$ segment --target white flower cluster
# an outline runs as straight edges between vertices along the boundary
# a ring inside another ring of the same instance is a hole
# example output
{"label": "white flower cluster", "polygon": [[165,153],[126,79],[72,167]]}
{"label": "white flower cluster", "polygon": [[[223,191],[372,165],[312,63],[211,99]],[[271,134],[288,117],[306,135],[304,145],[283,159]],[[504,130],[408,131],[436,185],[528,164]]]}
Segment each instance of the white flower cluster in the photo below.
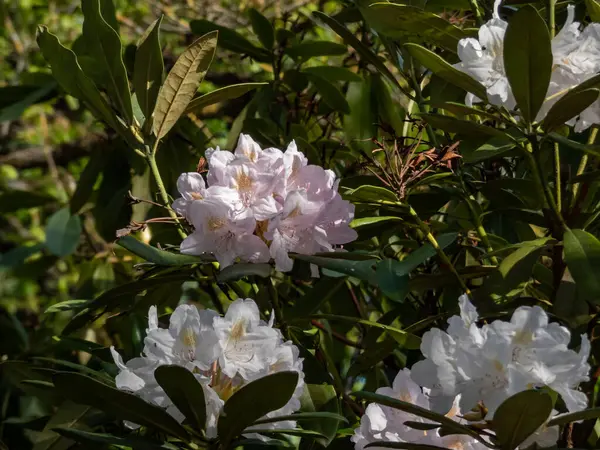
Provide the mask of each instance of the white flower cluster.
{"label": "white flower cluster", "polygon": [[[580,23],[574,21],[574,5],[568,5],[568,19],[562,29],[552,40],[553,65],[551,80],[545,101],[535,120],[543,119],[553,104],[570,89],[594,76],[600,72],[600,23],[590,23],[582,32]],[[479,29],[478,39],[468,38],[459,41],[458,54],[461,61],[453,67],[469,74],[485,86],[491,104],[513,109],[516,105],[504,68],[503,52],[504,38],[508,24],[500,18],[498,11],[501,0],[495,1],[493,18]],[[577,132],[582,131],[594,124],[600,124],[600,101],[596,101],[576,118],[567,123],[574,126]],[[467,94],[466,101],[468,105],[480,100],[472,94]]]}
{"label": "white flower cluster", "polygon": [[[257,304],[251,299],[238,299],[230,305],[224,317],[210,310],[199,310],[193,305],[179,305],[171,316],[168,330],[159,327],[156,306],[149,309],[149,324],[144,344],[143,356],[134,358],[124,364],[122,357],[111,347],[114,360],[120,371],[116,378],[116,388],[136,394],[147,401],[164,408],[172,416],[180,422],[184,420],[183,414],[176,408],[155,379],[154,372],[160,365],[179,365],[191,371],[203,388],[206,401],[207,420],[206,425],[207,437],[216,438],[218,417],[225,401],[239,389],[250,382],[270,374],[282,371],[296,371],[299,375],[299,381],[292,397],[283,408],[269,413],[267,417],[287,416],[300,408],[300,399],[304,386],[302,364],[298,348],[289,341],[284,342],[279,330],[261,320]],[[262,427],[289,429],[295,426],[294,421],[281,421],[260,426]]]}
{"label": "white flower cluster", "polygon": [[[469,412],[483,406],[488,414],[480,419],[491,420],[498,406],[509,397],[524,390],[547,386],[559,394],[570,412],[582,410],[588,405],[585,394],[576,390],[580,382],[588,381],[590,344],[586,334],[581,336],[581,347],[578,353],[568,348],[571,337],[569,330],[556,323],[550,323],[544,310],[539,307],[518,307],[509,322],[499,320],[481,326],[477,326],[478,314],[466,295],[459,298],[460,315],[449,318],[447,333],[435,327],[423,335],[421,350],[425,359],[413,365],[410,375],[414,383],[408,381],[408,371],[399,374],[392,388],[381,388],[378,393],[395,397],[452,417],[461,415],[457,411]],[[354,438],[358,450],[368,441],[385,440],[425,443],[449,447],[435,431],[418,432],[403,425],[406,420],[416,420],[413,416],[407,419],[405,413],[376,405],[370,405]],[[542,427],[532,438],[542,447],[553,446],[558,438],[558,429]],[[454,439],[463,439],[462,446],[478,446],[477,442],[465,436],[447,436]],[[419,386],[424,387],[421,394]]]}
{"label": "white flower cluster", "polygon": [[354,215],[354,206],[341,198],[337,190],[338,182],[333,172],[308,163],[306,158],[292,140],[285,152],[275,148],[262,149],[250,136],[241,134],[234,153],[211,148],[205,152],[209,168],[207,178],[208,188],[200,173],[185,173],[180,176],[177,185],[182,196],[173,203],[172,208],[187,219],[196,230],[181,243],[181,252],[188,254],[213,253],[223,268],[230,265],[237,259],[252,262],[267,262],[272,256],[279,271],[290,271],[294,263],[287,252],[307,254],[334,250],[334,246],[347,243],[356,239],[357,233],[348,226]]}

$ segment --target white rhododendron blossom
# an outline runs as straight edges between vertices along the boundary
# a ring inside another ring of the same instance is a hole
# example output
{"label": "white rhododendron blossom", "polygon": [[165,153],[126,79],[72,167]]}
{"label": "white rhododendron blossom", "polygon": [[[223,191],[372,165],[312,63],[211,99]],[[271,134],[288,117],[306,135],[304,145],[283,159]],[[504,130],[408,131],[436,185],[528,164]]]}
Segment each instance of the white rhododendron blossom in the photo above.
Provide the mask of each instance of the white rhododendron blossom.
{"label": "white rhododendron blossom", "polygon": [[272,257],[278,271],[290,271],[294,263],[287,253],[311,254],[332,251],[356,239],[357,233],[348,226],[354,215],[354,206],[340,197],[335,174],[318,166],[308,164],[307,158],[299,151],[292,140],[285,152],[275,148],[262,149],[250,136],[241,134],[235,152],[212,149],[205,151],[209,169],[205,182],[199,173],[185,173],[180,176],[177,184],[181,197],[174,201],[172,208],[194,226],[195,231],[181,243],[181,253],[197,255],[207,253],[213,254],[223,268],[238,260],[252,262],[268,262]]}
{"label": "white rhododendron blossom", "polygon": [[[119,371],[115,381],[118,389],[130,392],[151,403],[166,409],[168,413],[181,423],[185,417],[174,405],[154,378],[154,372],[160,365],[179,365],[191,371],[204,390],[207,416],[206,427],[207,438],[216,438],[218,418],[225,401],[247,383],[273,373],[284,371],[296,371],[299,375],[299,380],[292,398],[279,410],[270,412],[266,417],[276,417],[291,414],[300,408],[300,400],[304,387],[304,378],[302,363],[297,347],[288,341],[284,342],[280,331],[262,320],[256,303],[250,299],[238,299],[230,305],[224,317],[210,310],[199,310],[193,305],[179,305],[171,316],[168,330],[159,327],[156,306],[149,309],[149,324],[144,342],[143,356],[134,358],[125,363],[120,355],[111,347],[112,354]],[[259,428],[287,429],[296,427],[294,421],[281,421],[263,425]],[[261,438],[249,428],[245,436]]]}
{"label": "white rhododendron blossom", "polygon": [[429,395],[434,410],[443,413],[449,410],[456,396],[460,394],[460,406],[463,411],[469,411],[482,403],[488,410],[487,419],[491,418],[500,404],[509,397],[519,392],[532,388],[547,386],[560,394],[569,412],[584,410],[588,404],[585,394],[577,390],[578,384],[588,380],[590,368],[588,361],[590,350],[590,343],[585,333],[581,337],[581,344],[579,353],[568,348],[571,337],[568,329],[556,323],[549,323],[547,313],[538,306],[516,308],[509,322],[499,320],[481,326],[477,326],[478,314],[466,295],[459,299],[461,315],[449,318],[447,332],[434,328],[423,335],[421,350],[426,358],[412,366],[412,376],[420,385],[430,389]]}
{"label": "white rhododendron blossom", "polygon": [[[551,78],[545,101],[537,115],[536,120],[542,120],[553,104],[572,88],[596,75],[600,72],[600,23],[591,23],[581,30],[581,24],[574,21],[575,6],[567,5],[568,15],[567,20],[560,31],[552,40],[553,64]],[[478,39],[466,38],[459,41],[457,52],[460,60],[454,67],[468,74],[481,83],[486,89],[490,104],[513,109],[517,106],[504,70],[504,39],[508,23],[499,17],[500,0],[495,0],[493,18],[479,28]],[[596,101],[576,118],[567,123],[575,126],[575,131],[582,131],[594,124],[600,124],[600,101]],[[468,92],[464,102],[469,105],[482,100]]]}
{"label": "white rhododendron blossom", "polygon": [[[424,334],[421,347],[425,359],[413,365],[412,370],[405,369],[398,374],[391,388],[379,388],[376,393],[404,401],[431,410],[465,424],[470,420],[491,421],[498,406],[511,396],[525,390],[547,386],[559,394],[570,412],[581,411],[587,407],[587,397],[576,389],[580,383],[588,380],[590,344],[585,334],[581,336],[581,346],[578,352],[568,348],[571,337],[569,330],[556,323],[549,323],[547,314],[539,307],[520,307],[515,310],[510,321],[496,321],[478,327],[478,314],[466,295],[459,297],[460,316],[450,317],[447,332],[434,328]],[[428,423],[426,419],[389,407],[372,403],[367,408],[359,426],[352,437],[356,450],[361,450],[368,444],[378,441],[415,443],[455,449],[485,449],[485,445],[467,435],[440,435],[438,428],[428,429],[405,422]],[[559,438],[559,427],[544,424],[518,447],[524,449],[535,443],[540,449],[555,446]],[[557,411],[552,411],[548,421],[557,416]]]}

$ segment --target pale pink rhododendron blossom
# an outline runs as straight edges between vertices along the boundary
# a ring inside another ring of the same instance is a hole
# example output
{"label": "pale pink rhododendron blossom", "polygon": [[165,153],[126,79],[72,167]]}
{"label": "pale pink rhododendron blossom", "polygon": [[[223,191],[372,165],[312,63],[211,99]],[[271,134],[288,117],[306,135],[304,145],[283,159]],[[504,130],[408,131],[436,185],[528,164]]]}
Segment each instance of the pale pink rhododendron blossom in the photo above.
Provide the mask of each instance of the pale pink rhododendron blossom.
{"label": "pale pink rhododendron blossom", "polygon": [[235,152],[212,149],[205,151],[209,169],[205,182],[201,175],[196,173],[183,173],[177,183],[181,197],[174,201],[172,208],[194,226],[195,231],[181,243],[181,253],[196,255],[212,253],[223,268],[238,261],[262,263],[274,259],[278,271],[290,271],[294,263],[288,253],[312,254],[339,250],[341,246],[356,239],[357,234],[349,225],[354,216],[354,206],[341,198],[337,190],[338,182],[334,173],[321,167],[308,164],[308,160],[292,140],[285,152],[275,148],[262,149],[249,135],[241,134]]}
{"label": "pale pink rhododendron blossom", "polygon": [[[202,386],[205,396],[207,418],[206,423],[207,438],[217,438],[218,418],[225,401],[239,389],[250,382],[270,374],[282,371],[297,371],[300,377],[294,393],[286,405],[278,410],[268,413],[266,417],[277,417],[291,414],[300,408],[300,397],[304,389],[303,365],[297,347],[289,341],[284,341],[280,331],[261,319],[258,307],[252,299],[238,299],[230,305],[224,317],[211,310],[200,310],[191,305],[179,305],[171,315],[168,329],[159,327],[156,306],[149,309],[149,322],[142,355],[125,362],[112,346],[111,351],[119,372],[115,380],[117,388],[134,394],[151,403],[163,408],[179,422],[183,422],[184,416],[174,405],[154,378],[154,370],[163,365],[176,365],[187,368]],[[260,428],[283,429],[295,428],[295,422],[289,420],[260,425]],[[252,432],[251,426],[243,434],[247,437],[266,439]],[[130,427],[137,428],[137,424],[127,423]]]}
{"label": "pale pink rhododendron blossom", "polygon": [[[591,23],[582,30],[581,24],[574,21],[574,5],[567,5],[568,17],[562,28],[552,40],[553,64],[551,78],[545,100],[535,120],[542,121],[554,103],[571,89],[596,75],[600,72],[600,23]],[[457,52],[461,61],[453,66],[468,74],[478,81],[486,88],[489,102],[493,105],[513,109],[517,106],[504,70],[504,39],[508,23],[500,18],[499,11],[501,0],[496,0],[492,19],[479,28],[478,39],[468,38],[459,40]],[[578,116],[566,123],[574,127],[577,132],[582,131],[594,124],[600,124],[600,101],[596,101]],[[482,101],[469,92],[464,100],[467,105]]]}
{"label": "pale pink rhododendron blossom", "polygon": [[[379,388],[376,393],[402,400],[468,424],[463,412],[480,411],[467,415],[471,419],[491,421],[498,407],[511,396],[525,390],[547,386],[560,395],[569,412],[582,411],[588,404],[585,394],[576,389],[580,383],[589,380],[590,343],[586,335],[582,334],[579,352],[568,348],[571,338],[569,330],[556,323],[550,323],[546,312],[540,307],[518,307],[509,321],[497,320],[489,324],[478,325],[479,315],[465,294],[459,298],[460,315],[449,318],[447,332],[434,328],[423,335],[421,349],[425,359],[399,373],[391,388]],[[404,423],[408,421],[427,423],[427,420],[399,410],[372,403],[367,409],[352,439],[357,450],[361,450],[368,444],[378,441],[415,443],[455,449],[482,449],[486,446],[467,435],[440,435],[437,428],[429,430],[416,429]],[[559,437],[559,427],[544,424],[518,447],[524,449],[535,443],[540,449],[555,446]],[[557,411],[552,411],[546,422],[557,416]]]}

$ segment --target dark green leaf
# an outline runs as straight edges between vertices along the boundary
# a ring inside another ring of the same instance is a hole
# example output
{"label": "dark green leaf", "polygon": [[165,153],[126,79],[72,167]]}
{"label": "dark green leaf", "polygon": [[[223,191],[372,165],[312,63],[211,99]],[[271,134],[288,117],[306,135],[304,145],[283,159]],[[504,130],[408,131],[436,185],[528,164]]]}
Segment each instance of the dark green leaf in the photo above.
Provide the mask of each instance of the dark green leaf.
{"label": "dark green leaf", "polygon": [[133,435],[125,437],[118,437],[110,434],[100,433],[96,433],[80,430],[60,428],[54,428],[54,430],[61,435],[69,438],[74,441],[95,446],[99,444],[104,445],[112,445],[130,448],[136,450],[177,450],[177,447],[167,442],[162,443],[153,441],[146,438]]}
{"label": "dark green leaf", "polygon": [[585,0],[585,2],[586,8],[590,17],[593,22],[600,22],[600,4],[595,0]]}
{"label": "dark green leaf", "polygon": [[217,32],[211,32],[196,40],[182,53],[167,76],[163,85],[160,90],[153,115],[153,130],[157,139],[163,138],[175,124],[190,103],[200,83],[203,79],[211,63],[215,53],[217,44]]}
{"label": "dark green leaf", "polygon": [[596,101],[600,92],[598,89],[589,89],[575,92],[573,91],[569,92],[559,99],[551,108],[542,122],[542,126],[546,132],[550,132],[562,126],[567,122],[578,115]]}
{"label": "dark green leaf", "polygon": [[474,164],[494,158],[498,158],[513,150],[517,147],[517,142],[505,135],[503,136],[494,136],[484,144],[480,146],[474,151],[464,155],[463,159],[465,163]]}
{"label": "dark green leaf", "polygon": [[[221,441],[225,444],[241,434],[243,430],[268,413],[285,406],[293,394],[298,382],[298,372],[278,372],[273,374],[263,377],[249,383],[236,392],[226,401],[218,421],[218,433]],[[264,395],[267,391],[270,395]]]}
{"label": "dark green leaf", "polygon": [[249,12],[249,16],[251,21],[252,28],[254,32],[263,46],[268,50],[272,49],[274,42],[274,31],[273,26],[269,20],[257,10],[254,8],[250,8]]}
{"label": "dark green leaf", "polygon": [[547,393],[536,390],[527,390],[510,397],[501,404],[496,411],[493,418],[492,427],[503,450],[511,450],[515,449],[528,437],[544,424],[552,412],[553,404],[551,397]]}
{"label": "dark green leaf", "polygon": [[69,208],[63,208],[52,215],[49,219],[46,225],[46,237],[45,244],[49,251],[56,256],[63,257],[70,255],[75,251],[78,245],[80,236],[82,231],[80,217],[71,215]]}
{"label": "dark green leaf", "polygon": [[446,116],[438,114],[420,114],[420,117],[433,127],[450,133],[455,133],[475,138],[491,136],[493,137],[498,136],[503,137],[505,133],[495,128],[480,124],[473,121],[462,120],[450,116]]}
{"label": "dark green leaf", "polygon": [[102,72],[106,77],[106,86],[110,97],[114,102],[128,124],[133,124],[133,111],[126,69],[122,57],[122,45],[118,34],[105,20],[102,16],[100,6],[100,0],[86,0],[81,3],[84,17],[83,34],[86,44],[89,46],[88,50],[94,54],[96,63],[102,68]]}
{"label": "dark green leaf", "polygon": [[534,121],[539,110],[545,99],[551,76],[553,60],[550,35],[545,22],[533,6],[527,5],[518,10],[512,17],[507,28],[504,40],[504,49],[503,54],[505,71],[522,116],[526,122],[530,123]]}
{"label": "dark green leaf", "polygon": [[95,148],[78,180],[76,189],[71,198],[70,205],[70,210],[72,214],[78,214],[84,206],[90,197],[92,193],[97,179],[104,168],[106,160],[105,148]]}
{"label": "dark green leaf", "polygon": [[331,82],[336,81],[361,82],[362,80],[361,76],[343,67],[331,66],[316,66],[314,67],[309,67],[302,70],[303,73],[314,75],[325,79]]}
{"label": "dark green leaf", "polygon": [[365,448],[377,447],[397,449],[410,450],[447,450],[447,447],[440,447],[432,445],[411,443],[404,442],[382,441],[373,441],[366,445],[365,444]]}
{"label": "dark green leaf", "polygon": [[344,194],[344,197],[351,199],[353,201],[359,201],[377,203],[388,203],[399,204],[396,194],[385,188],[377,186],[363,185]]}
{"label": "dark green leaf", "polygon": [[116,241],[119,245],[147,261],[162,266],[171,266],[197,264],[209,262],[214,260],[213,258],[189,255],[169,252],[153,247],[138,240],[131,236],[125,236]]}
{"label": "dark green leaf", "polygon": [[224,87],[195,98],[190,102],[185,111],[184,114],[193,113],[199,113],[205,107],[228,100],[237,98],[255,89],[269,84],[266,82],[253,82],[251,83],[243,83]]}
{"label": "dark green leaf", "polygon": [[26,259],[42,251],[45,247],[43,243],[39,243],[34,245],[17,247],[11,250],[4,253],[0,254],[0,269],[11,269],[20,265],[24,263]]}
{"label": "dark green leaf", "polygon": [[593,235],[583,230],[578,229],[572,230],[569,229],[565,232],[563,240],[565,259],[570,272],[577,285],[578,290],[585,295],[586,299],[597,302],[600,297],[600,279],[597,274],[600,263],[600,241]]}
{"label": "dark green leaf", "polygon": [[258,276],[264,278],[270,277],[272,270],[272,265],[265,263],[237,263],[223,269],[217,276],[217,282],[223,282],[237,280],[243,277],[250,276]]}
{"label": "dark green leaf", "polygon": [[69,429],[78,428],[85,426],[82,422],[83,417],[90,409],[90,407],[73,403],[67,399],[59,406],[47,423],[35,444],[32,450],[57,450],[61,448],[67,448],[74,443],[52,430],[58,427]]}
{"label": "dark green leaf", "polygon": [[340,406],[338,397],[334,387],[329,384],[306,384],[303,394],[300,400],[302,413],[297,414],[307,418],[315,417],[315,420],[302,420],[302,428],[323,434],[323,438],[316,438],[317,442],[324,447],[327,447],[335,437],[338,428],[341,422],[347,422],[340,414]]}
{"label": "dark green leaf", "polygon": [[165,365],[157,368],[154,373],[155,378],[158,384],[162,387],[166,394],[173,403],[185,417],[190,424],[198,431],[204,431],[206,427],[206,402],[203,388],[201,384],[190,371],[183,367],[171,365]]}
{"label": "dark green leaf", "polygon": [[52,378],[55,386],[62,395],[80,404],[92,406],[106,412],[113,414],[119,419],[131,421],[138,424],[155,428],[186,441],[190,438],[187,431],[162,408],[149,404],[140,398],[128,393],[118,390],[84,375],[64,372],[55,374]]}
{"label": "dark green leaf", "polygon": [[456,54],[459,40],[468,37],[466,33],[446,20],[428,11],[414,6],[383,2],[373,4],[366,8],[361,8],[361,11],[370,25],[379,33],[400,40],[405,40],[409,36],[416,36],[428,42]]}
{"label": "dark green leaf", "polygon": [[[52,81],[39,87],[13,103],[6,106],[0,106],[0,123],[7,121],[11,121],[19,119],[25,110],[30,106],[44,99],[47,99],[49,93],[53,91],[57,86],[55,82]],[[0,89],[0,96],[4,95],[3,90],[12,88],[9,86],[4,88]]]}
{"label": "dark green leaf", "polygon": [[68,311],[76,311],[82,309],[89,304],[89,300],[67,300],[65,301],[56,303],[48,307],[44,312],[44,314],[61,312]]}
{"label": "dark green leaf", "polygon": [[46,194],[35,192],[16,190],[11,190],[11,191],[0,193],[0,213],[5,214],[14,212],[23,209],[33,208],[43,206],[56,201],[56,199]]}
{"label": "dark green leaf", "polygon": [[219,31],[219,46],[237,53],[245,54],[258,61],[267,63],[271,61],[271,53],[254,45],[240,34],[232,29],[222,26],[216,24],[207,20],[194,20],[190,22],[190,27],[193,33],[197,35],[202,35],[214,31]]}
{"label": "dark green leaf", "polygon": [[569,423],[583,420],[587,420],[600,418],[600,408],[593,408],[571,413],[563,414],[550,420],[547,425],[549,427],[557,425],[565,425]]}
{"label": "dark green leaf", "polygon": [[344,55],[347,51],[347,47],[344,45],[328,41],[305,41],[286,48],[285,53],[296,59],[308,59],[314,57]]}
{"label": "dark green leaf", "polygon": [[402,272],[402,263],[391,259],[386,259],[377,264],[375,274],[377,285],[386,296],[395,301],[400,302],[404,301],[409,291],[409,279],[408,274]]}
{"label": "dark green leaf", "polygon": [[571,140],[555,132],[551,132],[546,136],[551,139],[551,140],[560,144],[581,152],[595,156],[600,157],[600,145],[581,144],[581,143]]}
{"label": "dark green leaf", "polygon": [[159,36],[162,20],[162,16],[149,26],[140,40],[136,49],[133,78],[133,84],[138,102],[145,119],[149,121],[154,110],[163,78],[164,66]]}
{"label": "dark green leaf", "polygon": [[337,87],[328,81],[318,76],[309,76],[312,83],[315,87],[325,103],[330,107],[335,110],[346,114],[350,114],[350,107],[344,96]]}

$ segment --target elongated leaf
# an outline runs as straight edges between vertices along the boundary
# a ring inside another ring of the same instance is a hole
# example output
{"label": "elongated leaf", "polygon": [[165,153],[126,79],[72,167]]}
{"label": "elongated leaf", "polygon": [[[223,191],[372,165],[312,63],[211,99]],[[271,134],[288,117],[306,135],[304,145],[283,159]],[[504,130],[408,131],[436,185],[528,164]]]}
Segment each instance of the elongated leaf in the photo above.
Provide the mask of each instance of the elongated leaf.
{"label": "elongated leaf", "polygon": [[114,102],[128,124],[133,124],[133,111],[126,69],[122,57],[122,45],[118,34],[105,20],[102,16],[100,6],[100,0],[86,0],[81,3],[84,17],[83,34],[86,44],[90,46],[90,51],[96,56],[96,63],[102,67],[102,71],[106,78],[106,86],[110,97]]}
{"label": "elongated leaf", "polygon": [[492,427],[503,450],[511,450],[515,449],[528,437],[546,422],[552,411],[553,403],[551,397],[545,392],[534,390],[528,390],[519,393],[507,399],[499,406],[494,415]]}
{"label": "elongated leaf", "polygon": [[180,254],[169,252],[153,247],[138,240],[131,236],[125,236],[116,241],[119,245],[149,262],[163,266],[171,266],[197,264],[207,263],[214,260],[214,258]]}
{"label": "elongated leaf", "polygon": [[152,23],[141,38],[136,49],[133,78],[133,84],[138,102],[141,110],[147,120],[150,119],[155,107],[163,76],[164,66],[159,36],[162,20],[162,16]]}
{"label": "elongated leaf", "polygon": [[591,408],[582,411],[578,411],[573,413],[562,414],[553,418],[553,419],[549,421],[547,426],[549,427],[557,425],[564,425],[569,423],[578,421],[583,420],[587,420],[600,418],[600,408]]}
{"label": "elongated leaf", "polygon": [[37,42],[44,57],[51,67],[54,76],[60,85],[66,92],[75,97],[86,102],[96,117],[107,122],[112,128],[118,131],[123,128],[93,82],[87,77],[81,68],[74,53],[62,45],[56,36],[48,32],[47,27],[38,27]]}
{"label": "elongated leaf", "polygon": [[548,133],[560,127],[573,118],[577,116],[597,100],[600,91],[597,89],[588,89],[581,91],[567,93],[554,104],[543,121],[542,126]]}
{"label": "elongated leaf", "polygon": [[551,140],[560,144],[581,152],[600,157],[600,145],[581,144],[581,143],[571,140],[555,132],[551,132],[546,136]]}
{"label": "elongated leaf", "polygon": [[314,67],[309,67],[302,70],[302,72],[320,77],[326,79],[331,82],[332,81],[362,82],[362,77],[359,75],[347,69],[342,67],[332,66],[316,66]]}
{"label": "elongated leaf", "polygon": [[77,442],[94,445],[102,444],[105,445],[112,445],[131,448],[135,450],[177,450],[177,447],[167,442],[162,443],[150,440],[146,438],[136,436],[118,437],[110,434],[100,433],[96,433],[80,430],[58,427],[53,430],[59,434]]}
{"label": "elongated leaf", "polygon": [[91,195],[97,179],[104,168],[106,160],[105,148],[96,148],[92,153],[84,169],[79,178],[75,192],[74,192],[70,202],[70,210],[72,214],[78,214],[86,203]]}
{"label": "elongated leaf", "polygon": [[441,447],[432,445],[411,443],[404,442],[382,441],[373,441],[366,445],[365,444],[365,448],[377,447],[397,449],[414,450],[447,450],[447,447]]}
{"label": "elongated leaf", "polygon": [[350,224],[350,227],[355,229],[384,222],[393,222],[402,221],[401,217],[391,216],[373,216],[375,217],[370,217],[354,219]]}
{"label": "elongated leaf", "polygon": [[465,155],[463,159],[465,163],[473,164],[492,159],[498,158],[513,150],[517,147],[517,142],[505,135],[503,136],[495,136],[479,147],[474,151]]}
{"label": "elongated leaf", "polygon": [[89,304],[89,300],[65,300],[67,301],[60,302],[50,306],[44,312],[44,314],[55,313],[66,311],[70,311],[83,309],[87,305]]}
{"label": "elongated leaf", "polygon": [[243,83],[224,87],[195,98],[191,101],[185,110],[184,114],[193,113],[198,113],[205,107],[228,100],[237,98],[249,92],[262,86],[270,84],[266,82],[253,82],[251,83]]}
{"label": "elongated leaf", "polygon": [[[258,379],[247,384],[226,401],[218,421],[218,433],[222,442],[227,443],[239,435],[247,427],[270,412],[285,406],[293,394],[298,382],[298,372],[278,372]],[[265,395],[268,391],[269,395]]]}
{"label": "elongated leaf", "polygon": [[315,420],[302,420],[301,422],[303,429],[312,430],[320,433],[325,437],[316,439],[318,443],[324,447],[327,447],[335,437],[339,426],[343,422],[348,422],[344,419],[340,419],[340,403],[336,392],[334,386],[327,384],[306,384],[302,395],[300,399],[302,413],[298,414],[305,417],[315,416]]}
{"label": "elongated leaf", "polygon": [[81,422],[83,418],[90,410],[89,406],[76,404],[66,399],[58,408],[47,423],[39,438],[34,445],[33,450],[55,450],[61,448],[67,448],[74,443],[53,431],[55,428],[59,427],[71,430],[82,426]]}
{"label": "elongated leaf", "polygon": [[250,18],[253,31],[256,35],[261,43],[265,48],[265,49],[269,50],[273,47],[275,35],[274,31],[273,26],[269,20],[257,10],[254,8],[250,8],[248,12]]}
{"label": "elongated leaf", "polygon": [[387,331],[399,344],[408,349],[418,349],[422,340],[417,336],[395,327],[388,325],[354,317],[342,316],[330,314],[316,314],[311,317],[334,321],[347,322],[356,324],[360,324],[377,328]]}
{"label": "elongated leaf", "polygon": [[584,294],[587,299],[596,303],[600,301],[600,279],[598,276],[598,269],[600,262],[600,241],[593,235],[583,230],[576,229],[574,230],[567,230],[564,235],[563,242],[566,263],[573,278],[577,284],[577,288]]}
{"label": "elongated leaf", "polygon": [[348,420],[343,416],[339,414],[330,412],[302,412],[289,415],[260,419],[254,422],[254,425],[257,425],[269,423],[273,423],[290,420],[295,421],[300,421],[326,419],[334,419],[334,420],[348,423]]}
{"label": "elongated leaf", "polygon": [[351,32],[343,25],[335,19],[319,11],[314,11],[313,15],[318,19],[327,25],[343,39],[345,43],[354,48],[364,60],[371,64],[399,89],[410,97],[412,97],[400,84],[393,74],[377,56]]}
{"label": "elongated leaf", "polygon": [[344,96],[336,86],[321,77],[312,75],[309,78],[321,96],[324,102],[330,107],[335,110],[346,114],[350,114],[350,107]]}
{"label": "elongated leaf", "polygon": [[600,4],[595,0],[585,0],[586,9],[587,9],[589,15],[593,22],[600,22]]}
{"label": "elongated leaf", "polygon": [[217,276],[217,281],[222,282],[236,280],[246,276],[260,276],[258,277],[266,278],[270,276],[272,271],[272,265],[265,263],[237,263],[223,269]]}
{"label": "elongated leaf", "polygon": [[504,136],[503,132],[494,128],[471,121],[463,120],[448,116],[437,114],[421,114],[420,117],[435,128],[443,130],[447,132],[476,137],[484,137],[489,136],[493,137],[498,136]]}
{"label": "elongated leaf", "polygon": [[154,373],[155,378],[158,383],[164,390],[168,397],[196,430],[201,431],[205,430],[206,426],[206,402],[203,388],[201,384],[190,371],[183,367],[165,365],[157,368]]}
{"label": "elongated leaf", "polygon": [[153,130],[158,140],[164,137],[183,113],[192,99],[200,83],[204,77],[213,59],[217,44],[218,32],[210,32],[197,40],[186,49],[173,66],[160,90],[153,115]]}
{"label": "elongated leaf", "polygon": [[534,121],[539,110],[545,99],[549,84],[552,70],[553,59],[549,32],[545,22],[533,6],[527,5],[518,10],[512,17],[506,31],[503,54],[505,71],[522,116],[526,122],[530,123]]}
{"label": "elongated leaf", "polygon": [[290,56],[296,59],[308,59],[313,57],[342,55],[347,52],[347,47],[344,45],[328,41],[305,41],[286,48],[285,52]]}
{"label": "elongated leaf", "polygon": [[55,374],[52,378],[55,386],[63,396],[83,405],[88,405],[113,414],[119,419],[131,421],[138,424],[155,428],[185,441],[189,439],[187,431],[163,409],[145,402],[140,398],[128,393],[118,390],[84,375],[64,372]]}
{"label": "elongated leaf", "polygon": [[396,194],[388,189],[377,186],[364,185],[346,193],[343,197],[348,197],[355,201],[362,201],[376,203],[383,203],[398,204],[398,198]]}
{"label": "elongated leaf", "polygon": [[349,394],[357,398],[374,402],[382,405],[401,410],[408,413],[431,420],[431,421],[442,424],[445,428],[458,434],[465,434],[470,436],[481,442],[485,442],[479,434],[473,430],[447,417],[418,406],[411,403],[374,393],[362,391]]}
{"label": "elongated leaf", "polygon": [[471,107],[466,105],[454,102],[447,102],[440,104],[435,104],[433,105],[451,112],[454,114],[465,116],[470,115],[477,115],[486,118],[494,120],[503,120],[503,118],[497,116],[490,112],[475,107]]}
{"label": "elongated leaf", "polygon": [[409,36],[416,36],[430,43],[441,47],[456,54],[459,40],[468,37],[464,31],[438,16],[419,7],[407,5],[381,2],[372,4],[368,7],[360,9],[367,21],[375,30],[384,35],[404,41]]}
{"label": "elongated leaf", "polygon": [[68,208],[63,208],[50,217],[46,226],[46,238],[45,243],[48,250],[56,256],[63,257],[70,255],[75,251],[78,245],[81,232],[82,231],[80,217],[71,215]]}
{"label": "elongated leaf", "polygon": [[223,48],[230,50],[237,53],[245,54],[260,62],[270,62],[272,58],[270,52],[256,46],[249,41],[237,32],[227,27],[221,26],[207,20],[202,19],[200,20],[194,20],[190,22],[190,27],[193,33],[197,35],[203,35],[210,32],[219,31],[219,45]]}

